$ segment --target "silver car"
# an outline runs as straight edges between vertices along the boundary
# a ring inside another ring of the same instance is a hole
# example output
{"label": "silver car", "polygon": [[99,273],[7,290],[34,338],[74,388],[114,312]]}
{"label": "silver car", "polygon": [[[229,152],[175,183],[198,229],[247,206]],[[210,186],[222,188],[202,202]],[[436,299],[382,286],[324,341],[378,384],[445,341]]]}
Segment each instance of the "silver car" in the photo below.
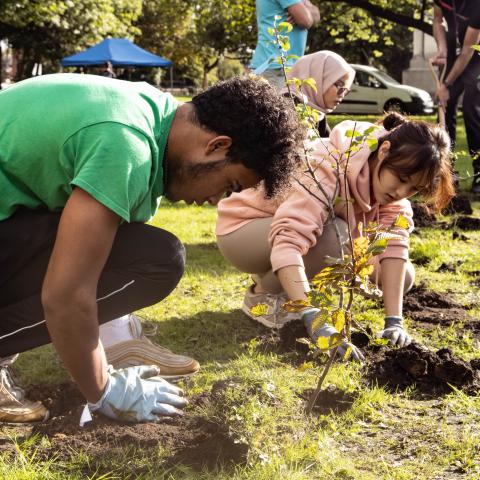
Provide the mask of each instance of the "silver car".
{"label": "silver car", "polygon": [[385,111],[394,109],[409,114],[432,114],[434,111],[434,103],[430,95],[427,91],[411,86],[401,84],[384,72],[370,66],[350,64],[356,70],[356,75],[351,91],[337,107],[335,113],[381,114]]}

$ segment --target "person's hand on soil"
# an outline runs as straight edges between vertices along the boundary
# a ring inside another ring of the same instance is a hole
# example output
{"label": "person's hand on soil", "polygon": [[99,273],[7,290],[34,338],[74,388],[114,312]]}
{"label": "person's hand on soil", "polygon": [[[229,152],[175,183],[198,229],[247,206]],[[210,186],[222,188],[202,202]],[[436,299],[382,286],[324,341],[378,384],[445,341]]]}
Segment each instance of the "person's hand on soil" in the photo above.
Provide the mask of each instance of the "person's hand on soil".
{"label": "person's hand on soil", "polygon": [[160,416],[171,416],[184,414],[180,409],[186,406],[188,402],[183,396],[182,390],[158,376],[160,372],[157,366],[136,366],[117,370],[110,367],[108,381],[101,399],[95,404],[89,404],[90,411],[97,411],[110,418],[122,421],[137,422],[158,421]]}
{"label": "person's hand on soil", "polygon": [[[320,312],[320,310],[315,308],[310,308],[301,313],[301,318],[304,323],[308,333],[312,340],[316,343],[319,337],[324,337],[328,338],[335,334],[339,334],[339,332],[335,329],[333,325],[326,323],[321,324],[314,329],[312,328],[313,322]],[[364,361],[364,356],[360,349],[351,343],[344,341],[337,347],[337,359],[342,360]],[[348,358],[345,358],[347,351],[349,351]],[[333,350],[329,350],[328,352],[330,355]]]}
{"label": "person's hand on soil", "polygon": [[388,339],[391,344],[401,347],[408,346],[412,342],[412,338],[410,336],[406,331],[403,326],[403,318],[398,316],[386,316],[385,319],[384,329],[378,333],[378,337]]}

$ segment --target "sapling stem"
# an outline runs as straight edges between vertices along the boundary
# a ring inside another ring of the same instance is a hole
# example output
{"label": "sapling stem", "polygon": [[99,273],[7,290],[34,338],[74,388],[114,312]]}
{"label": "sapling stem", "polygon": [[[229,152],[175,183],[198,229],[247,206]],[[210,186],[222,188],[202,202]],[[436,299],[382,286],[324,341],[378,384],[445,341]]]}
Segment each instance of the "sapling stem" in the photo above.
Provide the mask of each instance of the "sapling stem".
{"label": "sapling stem", "polygon": [[308,415],[312,412],[318,396],[321,391],[323,383],[330,369],[337,354],[338,346],[331,351],[330,358],[326,364],[318,381],[317,386],[315,390],[312,394],[309,399],[305,410]]}

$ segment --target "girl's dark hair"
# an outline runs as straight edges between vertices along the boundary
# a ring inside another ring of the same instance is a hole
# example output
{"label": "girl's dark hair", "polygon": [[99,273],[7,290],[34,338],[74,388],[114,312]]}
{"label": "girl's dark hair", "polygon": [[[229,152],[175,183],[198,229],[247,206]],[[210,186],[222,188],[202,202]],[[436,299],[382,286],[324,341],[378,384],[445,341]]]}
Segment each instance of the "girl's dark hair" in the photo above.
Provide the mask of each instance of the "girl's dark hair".
{"label": "girl's dark hair", "polygon": [[396,112],[391,112],[386,114],[381,123],[388,133],[379,139],[379,148],[384,141],[390,141],[389,154],[382,164],[381,168],[388,168],[401,176],[410,176],[420,172],[425,172],[426,186],[420,193],[423,198],[435,211],[439,212],[444,209],[455,195],[455,191],[452,170],[450,143],[450,139],[446,130],[437,125],[423,121],[409,120]]}

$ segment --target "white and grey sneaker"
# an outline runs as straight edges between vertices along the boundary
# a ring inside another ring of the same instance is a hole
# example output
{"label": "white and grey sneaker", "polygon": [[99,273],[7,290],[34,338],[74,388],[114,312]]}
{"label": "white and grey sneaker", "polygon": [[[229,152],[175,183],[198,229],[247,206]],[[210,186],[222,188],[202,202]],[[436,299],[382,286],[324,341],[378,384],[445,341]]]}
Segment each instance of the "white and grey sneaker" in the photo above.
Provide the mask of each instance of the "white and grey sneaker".
{"label": "white and grey sneaker", "polygon": [[[283,304],[288,301],[288,297],[285,292],[280,294],[254,293],[253,290],[254,286],[251,286],[247,289],[242,307],[242,310],[247,316],[269,328],[280,329],[287,323],[293,320],[298,320],[300,317],[299,313],[290,313],[283,309]],[[259,315],[254,315],[252,312],[252,308],[258,305],[266,305],[266,312]]]}

